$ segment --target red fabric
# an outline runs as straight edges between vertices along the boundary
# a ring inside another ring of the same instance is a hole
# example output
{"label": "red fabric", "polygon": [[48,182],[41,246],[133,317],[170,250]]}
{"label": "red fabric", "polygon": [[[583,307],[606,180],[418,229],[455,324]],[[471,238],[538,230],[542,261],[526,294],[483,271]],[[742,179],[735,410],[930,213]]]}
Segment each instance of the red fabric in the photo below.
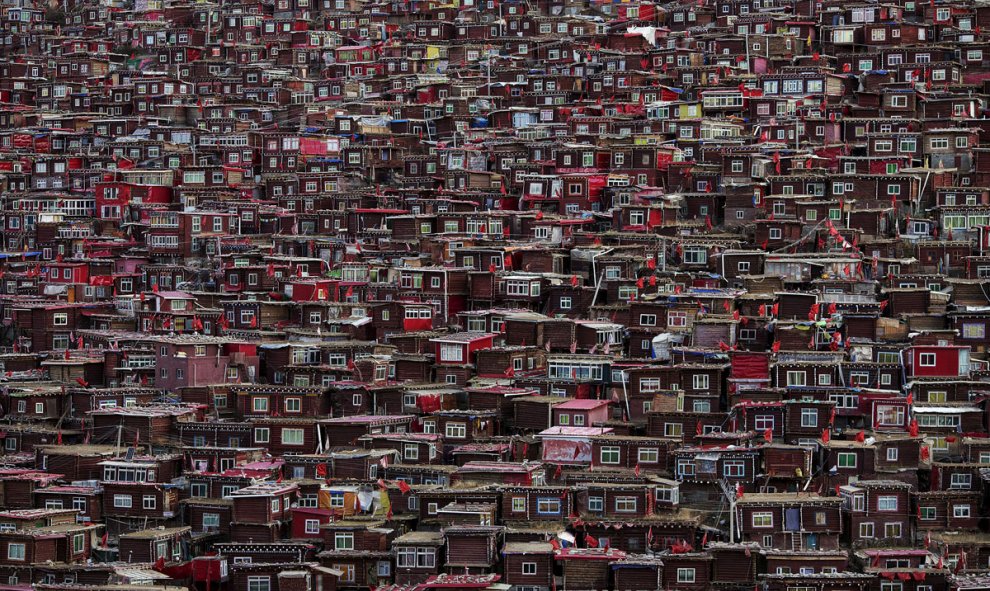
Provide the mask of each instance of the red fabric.
{"label": "red fabric", "polygon": [[300,138],[300,153],[307,155],[326,155],[328,152],[326,139],[306,138]]}
{"label": "red fabric", "polygon": [[767,379],[769,376],[769,358],[765,354],[753,353],[743,353],[737,352],[732,356],[731,365],[731,377],[739,379]]}
{"label": "red fabric", "polygon": [[431,413],[441,409],[441,405],[440,394],[426,394],[417,396],[416,405],[423,413]]}
{"label": "red fabric", "polygon": [[192,573],[192,565],[190,561],[173,567],[164,567],[159,571],[169,576],[174,579],[186,579],[190,577]]}

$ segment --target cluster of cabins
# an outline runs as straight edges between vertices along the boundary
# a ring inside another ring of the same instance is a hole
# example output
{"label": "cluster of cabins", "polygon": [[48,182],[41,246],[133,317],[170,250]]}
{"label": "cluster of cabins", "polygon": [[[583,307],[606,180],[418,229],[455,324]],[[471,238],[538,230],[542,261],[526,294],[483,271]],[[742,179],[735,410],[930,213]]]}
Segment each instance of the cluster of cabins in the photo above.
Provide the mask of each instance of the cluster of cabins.
{"label": "cluster of cabins", "polygon": [[4,591],[434,591],[990,591],[990,147],[982,145],[990,126],[990,5],[978,1],[690,0],[663,3],[574,0],[306,0],[195,2],[184,0],[0,0],[0,588]]}

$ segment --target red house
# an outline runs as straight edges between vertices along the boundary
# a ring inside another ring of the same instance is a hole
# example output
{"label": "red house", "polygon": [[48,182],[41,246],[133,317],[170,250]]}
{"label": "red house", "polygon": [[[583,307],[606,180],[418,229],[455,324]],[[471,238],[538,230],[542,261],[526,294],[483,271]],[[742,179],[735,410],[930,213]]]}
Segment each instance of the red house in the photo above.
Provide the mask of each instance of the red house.
{"label": "red house", "polygon": [[84,263],[58,262],[51,262],[44,270],[44,274],[50,283],[89,283],[89,269],[88,264]]}
{"label": "red house", "polygon": [[308,507],[297,507],[293,509],[293,514],[291,522],[292,526],[292,539],[318,539],[322,537],[321,530],[322,525],[330,523],[332,519],[331,510],[327,509]]}
{"label": "red house", "polygon": [[463,364],[472,363],[473,353],[479,350],[491,348],[497,335],[492,333],[470,332],[464,332],[446,335],[441,338],[430,339],[430,342],[436,344],[436,359],[439,364]]}
{"label": "red house", "polygon": [[432,329],[433,324],[433,309],[431,305],[411,302],[403,302],[399,304],[403,312],[402,326],[404,330],[408,332],[424,331]]}
{"label": "red house", "polygon": [[159,185],[148,185],[117,181],[106,181],[95,184],[95,209],[97,219],[121,221],[126,208],[132,201],[144,204],[166,204],[172,201],[172,187]]}
{"label": "red house", "polygon": [[609,419],[610,400],[588,399],[575,399],[553,406],[553,426],[574,426],[578,427],[591,426],[603,423]]}
{"label": "red house", "polygon": [[329,280],[300,278],[299,280],[293,280],[287,281],[284,287],[286,294],[294,301],[328,301],[331,292],[333,281]]}
{"label": "red house", "polygon": [[949,345],[914,345],[906,349],[904,360],[909,378],[914,377],[956,377],[969,375],[970,354],[971,348],[967,346]]}

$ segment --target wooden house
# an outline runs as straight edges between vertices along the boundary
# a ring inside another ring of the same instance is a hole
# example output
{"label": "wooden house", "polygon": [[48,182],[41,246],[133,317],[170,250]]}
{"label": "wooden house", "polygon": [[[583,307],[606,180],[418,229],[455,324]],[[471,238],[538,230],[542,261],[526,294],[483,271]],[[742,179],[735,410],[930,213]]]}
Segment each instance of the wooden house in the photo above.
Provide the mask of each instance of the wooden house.
{"label": "wooden house", "polygon": [[839,537],[842,531],[841,499],[833,497],[822,497],[816,494],[801,495],[774,493],[747,494],[736,500],[737,520],[744,541],[758,542],[764,547],[784,547],[800,550],[834,549],[839,547]]}

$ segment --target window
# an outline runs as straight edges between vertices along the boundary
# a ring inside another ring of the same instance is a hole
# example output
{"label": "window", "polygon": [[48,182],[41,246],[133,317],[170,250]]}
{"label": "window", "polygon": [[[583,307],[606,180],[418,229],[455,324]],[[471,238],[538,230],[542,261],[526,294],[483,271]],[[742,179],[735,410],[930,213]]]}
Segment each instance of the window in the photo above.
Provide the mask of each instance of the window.
{"label": "window", "polygon": [[843,468],[856,468],[857,464],[857,457],[856,453],[852,452],[842,452],[837,454],[837,463],[838,467]]}
{"label": "window", "polygon": [[512,512],[525,512],[527,506],[526,497],[512,497]]}
{"label": "window", "polygon": [[252,406],[253,412],[268,412],[268,404],[269,402],[267,397],[254,397],[252,400]]}
{"label": "window", "polygon": [[302,428],[283,428],[281,432],[281,437],[283,445],[304,445],[304,433]]}
{"label": "window", "polygon": [[787,371],[786,376],[786,384],[788,387],[797,386],[805,386],[807,373],[804,371]]}
{"label": "window", "polygon": [[114,507],[119,508],[132,508],[132,497],[129,495],[116,494],[114,497]]}
{"label": "window", "polygon": [[522,565],[522,575],[533,575],[537,574],[537,563],[533,562],[523,562]]}
{"label": "window", "polygon": [[27,558],[25,557],[26,545],[23,543],[8,543],[8,560],[24,561]]}
{"label": "window", "polygon": [[638,451],[638,458],[637,456],[638,463],[645,464],[654,464],[659,462],[659,448],[640,448]]}
{"label": "window", "polygon": [[953,473],[950,478],[950,489],[970,489],[971,487],[972,475],[964,473]]}
{"label": "window", "polygon": [[818,410],[814,408],[803,408],[801,411],[801,427],[818,427]]}
{"label": "window", "polygon": [[744,460],[726,460],[723,465],[723,473],[726,478],[740,478],[745,476],[745,469],[746,465]]}
{"label": "window", "polygon": [[623,496],[621,497],[616,497],[614,501],[615,511],[621,513],[634,513],[637,509],[637,497]]}
{"label": "window", "polygon": [[271,591],[271,581],[269,576],[249,576],[247,579],[247,591]]}
{"label": "window", "polygon": [[871,521],[866,523],[860,523],[859,534],[860,538],[874,538],[874,525]]}
{"label": "window", "polygon": [[604,510],[604,501],[603,497],[588,497],[588,512],[599,513]]}
{"label": "window", "polygon": [[768,430],[773,430],[775,425],[774,416],[770,415],[757,415],[754,420],[754,428],[756,431],[761,432]]}
{"label": "window", "polygon": [[706,247],[690,247],[683,250],[683,262],[689,264],[707,264],[708,260],[708,252]]}
{"label": "window", "polygon": [[687,327],[687,312],[669,312],[667,322],[668,328],[675,327]]}
{"label": "window", "polygon": [[445,429],[445,436],[448,438],[455,438],[462,439],[466,437],[466,423],[447,423]]}
{"label": "window", "polygon": [[695,390],[705,390],[709,389],[709,375],[705,374],[697,374],[692,376],[692,385]]}
{"label": "window", "polygon": [[603,464],[620,464],[620,449],[616,446],[605,446],[601,448],[600,455],[600,462]]}
{"label": "window", "polygon": [[432,548],[417,548],[416,553],[417,557],[416,564],[417,568],[433,568],[435,565],[435,550]]}
{"label": "window", "polygon": [[677,463],[676,470],[677,475],[682,477],[691,476],[695,476],[695,466],[692,459],[679,459]]}
{"label": "window", "polygon": [[542,514],[551,514],[558,515],[561,511],[561,503],[559,498],[538,498],[537,513]]}
{"label": "window", "polygon": [[919,366],[924,367],[936,367],[936,353],[921,353],[919,356]]}
{"label": "window", "polygon": [[354,550],[354,536],[353,532],[335,532],[334,539],[336,550]]}
{"label": "window", "polygon": [[878,511],[897,511],[898,505],[898,500],[896,496],[878,496]]}
{"label": "window", "polygon": [[901,537],[902,527],[902,523],[887,523],[884,527],[884,534],[886,538],[897,538]]}
{"label": "window", "polygon": [[396,553],[396,566],[400,568],[416,568],[416,554],[417,556],[416,548],[408,547],[398,547]]}
{"label": "window", "polygon": [[144,495],[142,500],[144,509],[156,509],[156,497],[153,495]]}
{"label": "window", "polygon": [[963,338],[970,339],[981,339],[985,338],[985,324],[981,323],[963,323]]}
{"label": "window", "polygon": [[677,583],[695,583],[695,573],[696,569],[692,568],[677,568]]}
{"label": "window", "polygon": [[441,343],[440,354],[441,361],[450,362],[463,362],[463,347],[459,344]]}
{"label": "window", "polygon": [[886,450],[887,461],[893,462],[898,460],[898,448],[892,447]]}
{"label": "window", "polygon": [[657,316],[654,314],[640,314],[640,326],[656,326],[657,322]]}
{"label": "window", "polygon": [[773,527],[773,512],[754,512],[752,515],[752,526],[755,528],[768,528]]}
{"label": "window", "polygon": [[254,435],[255,443],[268,443],[270,440],[270,431],[268,427],[258,427],[254,429]]}
{"label": "window", "polygon": [[305,519],[305,533],[310,534],[318,534],[320,529],[320,523],[318,519]]}

